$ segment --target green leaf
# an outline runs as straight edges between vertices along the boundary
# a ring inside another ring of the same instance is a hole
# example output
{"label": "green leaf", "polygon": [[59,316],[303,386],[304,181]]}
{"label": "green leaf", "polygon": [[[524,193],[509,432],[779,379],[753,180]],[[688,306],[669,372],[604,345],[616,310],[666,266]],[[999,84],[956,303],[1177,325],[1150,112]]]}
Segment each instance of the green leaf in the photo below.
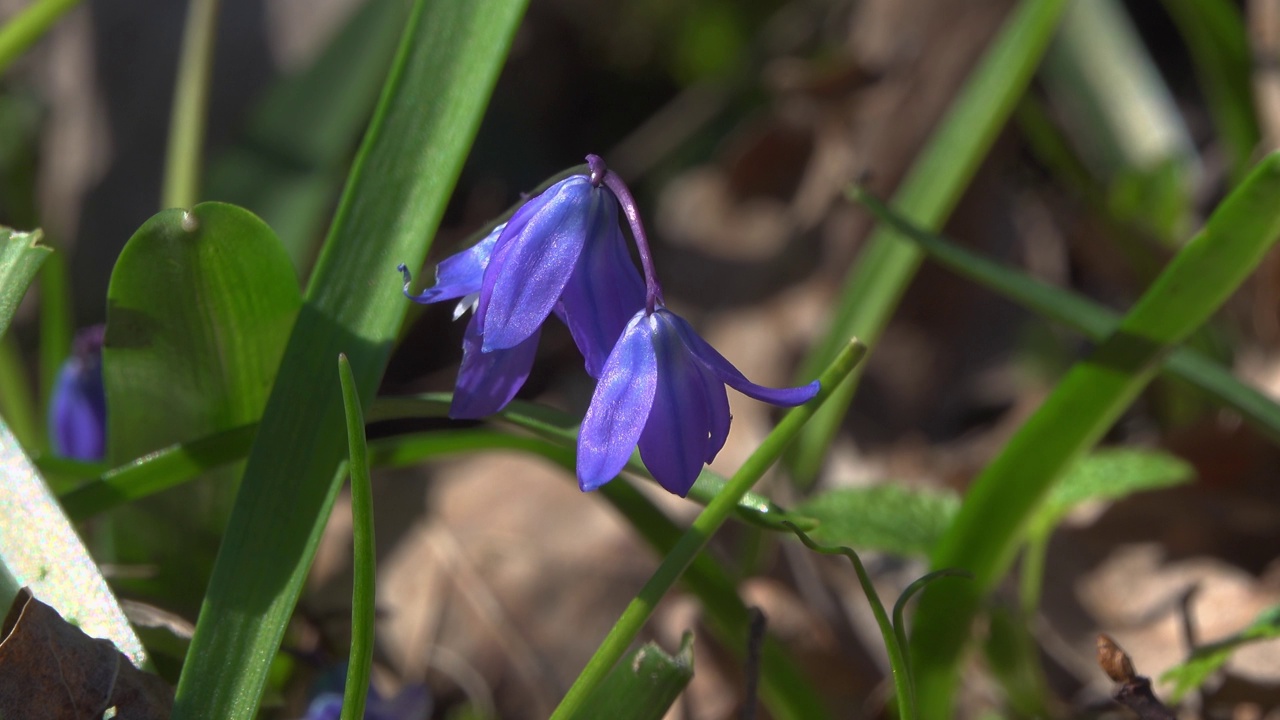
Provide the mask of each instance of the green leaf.
{"label": "green leaf", "polygon": [[928,556],[959,510],[959,498],[952,492],[919,488],[913,490],[894,483],[869,487],[835,489],[818,494],[808,499],[793,510],[796,514],[816,520],[820,523],[808,533],[816,542],[826,545],[846,545],[857,549],[884,552],[908,556]]}
{"label": "green leaf", "polygon": [[1032,526],[1050,528],[1075,507],[1091,500],[1119,500],[1136,493],[1184,484],[1195,480],[1195,470],[1189,463],[1169,453],[1138,449],[1119,448],[1098,451],[1075,463],[1053,487],[1038,511]]}
{"label": "green leaf", "polygon": [[[42,479],[5,424],[0,419],[0,467],[4,468],[0,491],[0,561],[18,587],[27,585],[38,598],[56,608],[63,617],[79,626],[90,636],[109,639],[139,667],[146,661],[145,652],[98,568]],[[14,598],[8,593],[17,590],[12,586],[0,588],[0,606],[7,608]]]}
{"label": "green leaf", "polygon": [[353,575],[352,628],[348,666],[340,720],[361,720],[365,714],[375,636],[375,568],[376,562],[372,492],[364,423],[360,399],[346,355],[339,355],[338,364],[347,430],[349,454],[347,465],[351,478],[351,506],[353,529]]}
{"label": "green leaf", "polygon": [[178,687],[173,717],[177,720],[213,717],[228,720],[247,720],[255,715],[267,674],[311,564],[320,535],[340,485],[344,430],[341,393],[333,378],[333,357],[347,354],[361,398],[372,398],[409,303],[403,299],[395,265],[421,266],[451,193],[525,6],[524,0],[417,0],[405,25],[401,43],[310,283],[251,452]]}
{"label": "green leaf", "polygon": [[1175,687],[1169,699],[1176,704],[1189,692],[1202,686],[1208,678],[1226,663],[1237,648],[1255,642],[1280,637],[1280,604],[1262,611],[1247,628],[1225,639],[1195,648],[1187,661],[1166,671],[1161,677],[1161,681],[1174,683]]}
{"label": "green leaf", "polygon": [[592,718],[609,718],[613,720],[661,720],[693,677],[693,634],[686,631],[675,658],[666,653],[655,643],[648,643],[634,651],[613,669],[574,717],[586,720]]}
{"label": "green leaf", "polygon": [[[1014,10],[919,155],[894,197],[894,206],[926,229],[938,229],[949,215],[1028,84],[1067,3],[1063,0],[1024,0]],[[889,229],[884,227],[872,234],[846,278],[829,330],[806,359],[799,376],[806,379],[831,360],[849,337],[857,337],[873,350],[924,256],[915,246]],[[806,487],[814,481],[854,395],[862,369],[858,370],[838,389],[834,397],[807,428],[787,458],[797,482]]]}
{"label": "green leaf", "polygon": [[0,337],[4,336],[30,283],[51,252],[50,248],[38,244],[42,236],[41,231],[19,232],[0,225]]}
{"label": "green leaf", "polygon": [[107,329],[102,360],[108,405],[108,459],[120,464],[174,443],[189,441],[258,420],[263,410],[289,333],[302,300],[291,264],[271,230],[247,210],[220,203],[204,203],[189,211],[165,210],[147,221],[128,242],[114,267],[108,292]]}
{"label": "green leaf", "polygon": [[[531,432],[569,450],[576,450],[579,420],[560,410],[530,402],[513,401],[494,418]],[[452,395],[445,393],[429,393],[421,395],[377,398],[369,414],[370,421],[429,417],[446,418]],[[738,503],[737,512],[740,518],[771,530],[784,530],[783,521],[790,522],[804,529],[810,529],[814,524],[812,520],[801,515],[787,512],[763,496],[748,491]],[[721,474],[704,467],[687,497],[706,506],[723,490],[727,481]],[[644,466],[637,452],[633,453],[623,471],[653,481],[652,476]]]}
{"label": "green leaf", "polygon": [[951,700],[958,674],[955,668],[968,639],[970,625],[983,600],[1007,572],[1028,524],[1060,475],[1094,446],[1155,375],[1164,356],[1207,320],[1259,264],[1280,233],[1280,153],[1264,158],[1244,182],[1218,206],[1203,230],[1178,253],[1110,336],[1082,361],[1073,366],[1042,405],[976,479],[964,499],[959,514],[933,554],[934,567],[959,567],[974,573],[974,583],[949,588],[949,593],[924,592],[912,635],[924,714],[928,719],[952,716]]}
{"label": "green leaf", "polygon": [[275,81],[252,112],[240,141],[210,164],[206,196],[244,206],[257,214],[277,232],[301,277],[306,277],[323,234],[324,226],[360,135],[366,124],[395,51],[397,38],[404,25],[408,6],[401,0],[370,0],[360,6],[310,67]]}
{"label": "green leaf", "polygon": [[79,4],[79,0],[34,0],[0,28],[0,73],[4,72],[12,62],[46,33],[62,15]]}

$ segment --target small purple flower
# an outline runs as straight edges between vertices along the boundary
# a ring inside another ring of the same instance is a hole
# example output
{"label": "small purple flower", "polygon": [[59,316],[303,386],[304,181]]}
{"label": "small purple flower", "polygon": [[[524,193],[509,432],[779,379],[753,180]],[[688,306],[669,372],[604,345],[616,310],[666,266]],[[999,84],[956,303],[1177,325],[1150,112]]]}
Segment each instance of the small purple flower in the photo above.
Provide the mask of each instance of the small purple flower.
{"label": "small purple flower", "polygon": [[57,455],[82,461],[100,461],[106,457],[106,402],[102,373],[101,352],[105,328],[99,324],[78,332],[73,344],[73,350],[60,369],[51,395],[48,416],[48,431],[52,449]]}
{"label": "small purple flower", "polygon": [[659,305],[652,311],[642,310],[630,320],[604,366],[579,434],[577,472],[581,489],[589,492],[607,483],[619,473],[637,445],[645,465],[664,488],[682,497],[688,494],[704,463],[711,462],[725,443],[731,421],[725,385],[756,399],[780,406],[797,406],[813,398],[820,388],[817,381],[798,388],[774,389],[754,384],[697,334],[686,321]]}
{"label": "small purple flower", "polygon": [[574,175],[556,183],[520,207],[506,223],[497,227],[483,241],[441,262],[437,269],[437,285],[416,296],[409,294],[410,273],[402,264],[406,297],[423,304],[462,298],[454,318],[473,307],[475,312],[464,333],[464,353],[450,414],[453,418],[479,418],[500,411],[523,385],[532,366],[541,326],[552,312],[565,322],[584,357],[588,373],[598,378],[609,353],[631,315],[644,304],[644,286],[630,258],[618,219],[618,199],[603,185],[603,163],[591,155],[592,175]]}
{"label": "small purple flower", "polygon": [[[432,705],[431,698],[425,686],[417,684],[407,686],[393,698],[385,699],[371,686],[365,702],[364,720],[427,720],[430,714]],[[314,698],[310,704],[302,720],[338,720],[341,714],[343,699],[342,694],[337,692],[324,692]]]}

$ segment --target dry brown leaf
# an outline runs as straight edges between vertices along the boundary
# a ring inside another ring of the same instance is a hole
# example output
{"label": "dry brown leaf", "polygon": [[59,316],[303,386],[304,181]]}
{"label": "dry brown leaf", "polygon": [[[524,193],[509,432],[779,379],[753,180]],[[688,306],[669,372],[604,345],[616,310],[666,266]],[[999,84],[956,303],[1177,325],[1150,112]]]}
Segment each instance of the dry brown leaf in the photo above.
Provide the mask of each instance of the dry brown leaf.
{"label": "dry brown leaf", "polygon": [[159,678],[139,670],[108,640],[92,638],[62,618],[56,610],[34,598],[30,590],[23,588],[15,599],[0,629],[0,718],[41,718],[45,720],[82,720],[101,717],[108,708],[116,707],[117,716],[138,720],[164,720],[170,717],[173,701],[173,690]]}

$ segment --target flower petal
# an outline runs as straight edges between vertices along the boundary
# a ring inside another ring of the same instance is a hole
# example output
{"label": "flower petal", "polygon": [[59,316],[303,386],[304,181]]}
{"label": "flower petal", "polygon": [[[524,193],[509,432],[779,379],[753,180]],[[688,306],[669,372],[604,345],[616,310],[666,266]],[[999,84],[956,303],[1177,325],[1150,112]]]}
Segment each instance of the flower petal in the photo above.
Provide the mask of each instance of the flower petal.
{"label": "flower petal", "polygon": [[657,361],[657,388],[647,422],[638,442],[641,457],[656,480],[666,489],[683,497],[693,485],[708,454],[713,403],[717,401],[727,406],[727,399],[723,384],[710,377],[700,361],[688,351],[670,321],[671,313],[655,313],[654,319],[659,329],[653,338]]}
{"label": "flower petal", "polygon": [[651,319],[642,310],[631,319],[606,361],[579,433],[577,456],[577,473],[581,489],[585,491],[594,490],[616,477],[628,460],[645,425],[653,403],[657,383],[657,366],[652,335],[654,327]]}
{"label": "flower petal", "polygon": [[821,388],[817,380],[802,386],[789,388],[772,388],[752,383],[735,367],[708,343],[700,337],[685,320],[665,310],[660,310],[672,318],[681,338],[692,353],[698,357],[721,381],[743,394],[758,400],[780,406],[794,406],[802,404],[813,398]]}
{"label": "flower petal", "polygon": [[436,286],[423,290],[418,296],[410,295],[409,288],[412,276],[404,265],[400,266],[405,282],[404,294],[410,299],[421,304],[427,304],[466,296],[480,291],[484,272],[488,264],[500,234],[508,223],[503,223],[494,228],[487,236],[474,245],[442,261],[436,267]]}
{"label": "flower petal", "polygon": [[500,237],[483,281],[477,312],[482,318],[484,352],[510,348],[528,338],[544,321],[560,297],[582,251],[594,206],[606,200],[605,191],[591,187],[587,176],[573,176],[558,183],[528,202],[518,211]]}
{"label": "flower petal", "polygon": [[587,373],[596,378],[600,377],[605,361],[631,317],[645,306],[644,284],[629,254],[626,242],[617,220],[617,200],[606,190],[605,201],[595,205],[587,233],[587,240],[576,266],[563,291],[562,302],[557,308],[557,313],[568,327],[585,361]]}
{"label": "flower petal", "polygon": [[540,333],[538,328],[524,341],[509,349],[486,352],[481,350],[480,316],[474,315],[468,324],[463,341],[463,357],[449,416],[456,419],[477,419],[500,411],[515,395],[528,377],[534,358]]}
{"label": "flower petal", "polygon": [[95,354],[82,357],[73,355],[63,364],[56,379],[50,404],[49,421],[50,440],[56,453],[67,458],[88,461],[102,460],[106,453],[106,420],[105,395],[100,358]]}

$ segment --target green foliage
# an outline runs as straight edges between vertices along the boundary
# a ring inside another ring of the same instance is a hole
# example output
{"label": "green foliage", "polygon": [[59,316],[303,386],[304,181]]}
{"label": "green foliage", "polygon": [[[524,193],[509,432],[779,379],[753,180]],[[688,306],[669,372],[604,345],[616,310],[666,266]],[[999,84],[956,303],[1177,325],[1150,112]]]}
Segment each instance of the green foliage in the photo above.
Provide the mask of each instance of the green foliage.
{"label": "green foliage", "polygon": [[956,677],[955,666],[967,641],[970,624],[985,597],[1008,569],[1026,526],[1058,477],[1100,439],[1153,377],[1162,358],[1209,317],[1259,263],[1280,232],[1280,153],[1266,157],[1240,186],[1220,204],[1202,231],[1175,257],[1120,324],[1087,358],[1073,366],[1048,398],[976,480],[966,496],[956,520],[932,557],[935,567],[959,567],[972,571],[976,581],[947,594],[925,593],[913,633],[926,718],[949,718]]}
{"label": "green foliage", "polygon": [[1248,627],[1233,635],[1222,640],[1196,648],[1187,661],[1166,671],[1161,677],[1161,682],[1172,682],[1175,686],[1170,698],[1170,702],[1178,702],[1189,692],[1202,686],[1210,676],[1225,664],[1236,649],[1251,643],[1280,637],[1280,604],[1263,610]]}
{"label": "green foliage", "polygon": [[1052,488],[1031,523],[1033,528],[1051,528],[1076,506],[1092,500],[1119,500],[1136,493],[1170,487],[1191,482],[1195,477],[1195,470],[1188,462],[1165,452],[1128,448],[1117,448],[1098,451],[1076,462]]}
{"label": "green foliage", "polygon": [[794,513],[818,521],[817,525],[807,532],[816,542],[827,545],[844,545],[863,550],[886,552],[900,555],[927,557],[952,521],[959,507],[959,497],[949,492],[921,488],[913,490],[894,483],[863,488],[842,488],[819,493],[794,508]]}
{"label": "green foliage", "polygon": [[18,305],[36,274],[51,252],[50,248],[39,245],[42,233],[38,230],[31,232],[20,232],[0,226],[0,337],[4,336],[15,313]]}
{"label": "green foliage", "polygon": [[633,652],[616,665],[596,690],[586,700],[581,711],[573,717],[585,720],[593,718],[609,718],[613,720],[661,720],[693,677],[693,634],[687,631],[682,639],[680,648],[674,657],[666,653],[655,643],[647,643]]}
{"label": "green foliage", "polygon": [[[1024,0],[1015,9],[963,87],[896,192],[893,204],[906,216],[927,229],[937,230],[950,214],[1025,89],[1054,32],[1057,22],[1067,3],[1063,0]],[[809,377],[831,359],[848,337],[855,337],[874,348],[924,256],[918,249],[891,229],[881,228],[869,238],[845,281],[829,330],[807,358],[799,376]],[[802,436],[789,456],[791,471],[802,486],[811,485],[821,467],[828,448],[847,411],[861,375],[855,371]]]}
{"label": "green foliage", "polygon": [[359,397],[372,398],[407,308],[394,267],[398,261],[416,267],[422,263],[473,138],[525,4],[519,0],[477,0],[437,2],[417,1],[405,26],[401,44],[311,280],[249,458],[178,688],[174,713],[175,720],[209,717],[246,720],[255,714],[271,657],[277,649],[311,563],[320,534],[339,487],[344,429],[340,391],[333,379],[333,359],[341,352],[349,357]]}
{"label": "green foliage", "polygon": [[353,538],[353,572],[352,633],[341,716],[341,720],[362,720],[369,688],[376,630],[375,575],[376,556],[372,491],[362,407],[350,365],[345,355],[339,355],[338,364],[348,439],[348,457],[347,468],[350,473]]}

